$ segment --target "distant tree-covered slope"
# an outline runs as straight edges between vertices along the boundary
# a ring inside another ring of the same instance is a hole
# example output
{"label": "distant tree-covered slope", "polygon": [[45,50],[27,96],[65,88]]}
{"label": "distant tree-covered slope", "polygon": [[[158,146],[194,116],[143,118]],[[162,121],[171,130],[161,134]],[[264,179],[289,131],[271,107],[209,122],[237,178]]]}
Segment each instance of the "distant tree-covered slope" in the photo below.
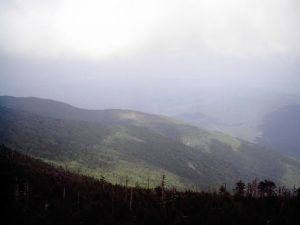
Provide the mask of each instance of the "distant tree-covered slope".
{"label": "distant tree-covered slope", "polygon": [[257,139],[259,143],[277,151],[288,154],[292,156],[300,157],[300,105],[293,105],[284,107],[272,113],[265,116],[263,123],[261,126],[261,137]]}
{"label": "distant tree-covered slope", "polygon": [[162,174],[167,175],[167,185],[181,188],[195,186],[202,189],[216,188],[222,183],[233,184],[237,179],[250,180],[257,178],[267,178],[288,186],[300,184],[300,165],[298,161],[267,150],[259,146],[219,133],[212,133],[168,117],[149,114],[127,110],[83,110],[63,103],[34,98],[24,98],[0,97],[0,142],[33,156],[58,165],[62,165],[88,175],[98,177],[104,176],[110,181],[120,183],[125,182],[125,177],[128,176],[131,186],[137,182],[141,185],[147,185],[148,179],[152,186],[157,185],[160,181]]}

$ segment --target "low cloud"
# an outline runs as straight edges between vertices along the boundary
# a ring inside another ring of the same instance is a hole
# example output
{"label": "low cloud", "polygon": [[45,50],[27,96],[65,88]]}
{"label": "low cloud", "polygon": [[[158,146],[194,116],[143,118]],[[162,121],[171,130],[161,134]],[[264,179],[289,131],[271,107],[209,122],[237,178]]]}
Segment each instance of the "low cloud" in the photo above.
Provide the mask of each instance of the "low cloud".
{"label": "low cloud", "polygon": [[187,55],[210,54],[219,56],[243,58],[254,57],[266,57],[285,54],[292,55],[299,55],[300,25],[300,3],[295,0],[243,0],[205,0],[201,1],[191,0],[140,1],[134,0],[125,1],[119,0],[78,0],[44,1],[36,0],[24,1],[15,0],[11,1],[1,1],[0,6],[1,13],[0,20],[0,49],[8,53],[35,57],[66,58],[78,58],[92,60],[111,60],[117,58],[127,58],[154,57],[158,54],[167,56],[180,55]]}

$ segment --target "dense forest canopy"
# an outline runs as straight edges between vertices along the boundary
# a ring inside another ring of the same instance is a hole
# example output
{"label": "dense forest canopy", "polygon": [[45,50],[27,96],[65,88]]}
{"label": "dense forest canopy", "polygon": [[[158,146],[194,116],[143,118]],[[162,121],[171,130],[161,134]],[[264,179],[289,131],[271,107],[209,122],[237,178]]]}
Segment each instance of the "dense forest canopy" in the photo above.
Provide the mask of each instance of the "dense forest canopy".
{"label": "dense forest canopy", "polygon": [[179,193],[176,189],[169,189],[164,186],[164,175],[160,185],[154,188],[129,187],[125,185],[113,185],[105,181],[105,177],[99,180],[77,174],[72,173],[62,168],[55,168],[39,160],[21,154],[0,145],[0,174],[2,182],[1,188],[2,204],[4,211],[3,218],[11,224],[117,224],[220,224],[296,224],[300,223],[300,187],[291,190],[283,187],[279,187],[273,182],[269,180],[260,181],[256,180],[248,184],[238,181],[233,191],[229,190],[223,185],[215,193],[199,192],[188,190]]}

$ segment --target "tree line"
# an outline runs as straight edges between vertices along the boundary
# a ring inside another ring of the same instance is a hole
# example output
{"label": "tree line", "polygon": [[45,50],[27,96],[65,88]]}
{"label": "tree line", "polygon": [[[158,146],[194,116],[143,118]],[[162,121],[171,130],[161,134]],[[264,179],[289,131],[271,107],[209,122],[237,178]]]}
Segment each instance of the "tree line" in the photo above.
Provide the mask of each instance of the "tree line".
{"label": "tree line", "polygon": [[272,180],[255,180],[250,183],[237,182],[233,190],[228,190],[225,183],[218,190],[211,193],[188,190],[179,192],[175,188],[167,189],[165,185],[167,177],[162,176],[161,184],[154,188],[129,187],[126,182],[122,185],[114,185],[105,181],[104,177],[99,180],[73,173],[62,168],[55,168],[41,161],[10,150],[4,146],[0,146],[1,201],[2,209],[2,220],[12,224],[126,224],[217,224],[300,224],[300,188],[289,189],[278,186]]}

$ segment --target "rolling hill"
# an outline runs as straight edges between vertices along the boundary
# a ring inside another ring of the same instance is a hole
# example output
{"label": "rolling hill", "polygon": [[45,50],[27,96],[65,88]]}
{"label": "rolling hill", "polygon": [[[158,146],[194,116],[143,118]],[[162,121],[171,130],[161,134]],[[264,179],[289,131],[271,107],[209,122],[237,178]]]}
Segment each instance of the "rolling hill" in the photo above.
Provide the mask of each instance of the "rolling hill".
{"label": "rolling hill", "polygon": [[0,98],[0,142],[21,152],[56,165],[62,165],[83,174],[99,178],[103,176],[108,180],[117,183],[124,183],[126,176],[131,185],[137,185],[146,186],[148,178],[151,186],[158,185],[164,173],[167,178],[167,185],[180,188],[195,187],[206,190],[217,187],[224,183],[232,184],[240,179],[247,181],[257,178],[262,179],[270,179],[290,187],[295,184],[300,185],[300,161],[272,152],[257,145],[216,132],[209,132],[169,117],[127,110],[89,110],[77,108],[67,104],[50,100],[34,98],[19,98],[4,96]]}

